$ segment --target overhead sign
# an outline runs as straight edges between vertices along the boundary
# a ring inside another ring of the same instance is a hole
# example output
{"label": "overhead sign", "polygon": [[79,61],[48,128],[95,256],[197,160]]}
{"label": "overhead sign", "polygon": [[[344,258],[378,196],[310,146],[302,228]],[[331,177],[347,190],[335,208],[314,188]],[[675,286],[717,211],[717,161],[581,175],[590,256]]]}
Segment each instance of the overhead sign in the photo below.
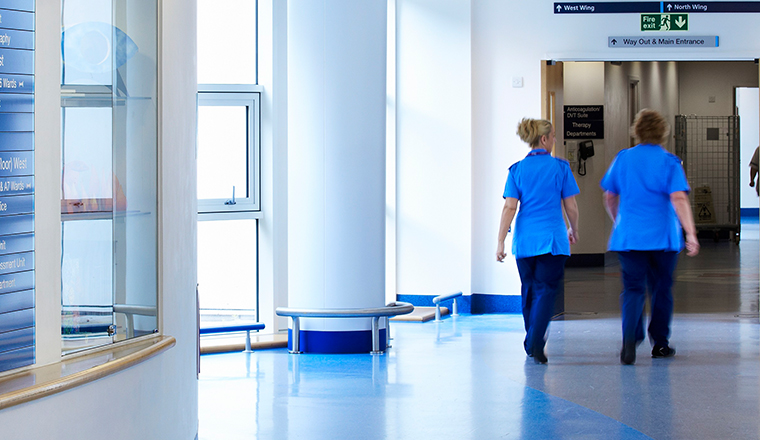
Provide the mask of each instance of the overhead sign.
{"label": "overhead sign", "polygon": [[604,116],[603,105],[595,106],[564,106],[564,139],[604,139]]}
{"label": "overhead sign", "polygon": [[620,1],[618,2],[554,2],[553,7],[554,14],[606,14],[629,13],[760,13],[760,2],[754,1],[723,2],[719,1],[701,2],[632,2]]}
{"label": "overhead sign", "polygon": [[659,31],[663,32],[668,31],[688,31],[688,14],[665,14],[659,13],[657,14],[641,14],[641,31]]}
{"label": "overhead sign", "polygon": [[719,36],[686,36],[682,37],[658,36],[651,37],[629,36],[610,36],[608,39],[608,47],[613,48],[694,48],[719,47]]}

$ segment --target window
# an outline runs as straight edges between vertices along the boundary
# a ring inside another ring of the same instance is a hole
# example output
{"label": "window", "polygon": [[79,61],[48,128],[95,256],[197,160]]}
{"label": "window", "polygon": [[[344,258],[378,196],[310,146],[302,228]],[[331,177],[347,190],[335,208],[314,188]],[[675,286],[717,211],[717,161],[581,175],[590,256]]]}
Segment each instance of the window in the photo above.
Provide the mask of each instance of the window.
{"label": "window", "polygon": [[233,0],[222,9],[213,0],[198,0],[198,137],[197,141],[198,247],[198,284],[201,322],[208,322],[241,319],[258,320],[258,220],[261,214],[260,161],[260,89],[257,85],[257,1]]}
{"label": "window", "polygon": [[198,184],[199,213],[257,211],[260,207],[259,123],[259,93],[231,92],[224,93],[214,92],[198,92]]}
{"label": "window", "polygon": [[157,328],[157,110],[157,5],[155,1],[94,2],[86,0],[62,0],[61,117],[61,230],[62,244],[61,269],[62,336],[64,353],[155,332]]}

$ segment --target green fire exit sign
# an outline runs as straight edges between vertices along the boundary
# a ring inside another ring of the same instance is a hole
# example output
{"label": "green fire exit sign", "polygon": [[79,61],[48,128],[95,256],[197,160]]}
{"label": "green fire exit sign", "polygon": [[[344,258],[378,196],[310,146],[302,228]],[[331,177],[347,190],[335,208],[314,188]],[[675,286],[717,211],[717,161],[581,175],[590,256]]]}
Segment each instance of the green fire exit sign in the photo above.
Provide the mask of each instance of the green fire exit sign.
{"label": "green fire exit sign", "polygon": [[688,14],[653,13],[648,13],[644,14],[641,14],[641,31],[688,31]]}

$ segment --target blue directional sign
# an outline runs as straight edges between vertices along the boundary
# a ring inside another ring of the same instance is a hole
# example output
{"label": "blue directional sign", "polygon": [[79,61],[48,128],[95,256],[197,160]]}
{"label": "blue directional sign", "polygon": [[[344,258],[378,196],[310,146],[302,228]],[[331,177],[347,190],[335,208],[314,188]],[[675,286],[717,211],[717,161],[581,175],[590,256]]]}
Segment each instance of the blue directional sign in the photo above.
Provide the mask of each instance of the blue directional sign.
{"label": "blue directional sign", "polygon": [[35,38],[35,0],[0,0],[0,372],[34,364],[36,347],[35,338],[35,295],[34,210],[35,206],[34,183],[34,72]]}
{"label": "blue directional sign", "polygon": [[32,251],[34,250],[34,234],[30,233],[22,234],[0,236],[0,255]]}
{"label": "blue directional sign", "polygon": [[[15,234],[31,233],[34,232],[34,214],[28,214],[26,215],[20,215],[0,217],[0,231],[8,235]],[[7,235],[1,236],[0,237],[0,241],[7,239]]]}
{"label": "blue directional sign", "polygon": [[34,32],[30,31],[24,31],[0,29],[0,47],[6,48],[23,49],[31,50],[34,49]]}
{"label": "blue directional sign", "polygon": [[0,7],[7,9],[12,9],[16,10],[34,12],[35,10],[35,0],[4,0],[0,3]]}
{"label": "blue directional sign", "polygon": [[0,177],[19,176],[28,176],[34,174],[34,163],[33,152],[2,152],[0,155]]}
{"label": "blue directional sign", "polygon": [[32,151],[34,148],[34,133],[30,131],[31,132],[0,132],[0,152],[7,151]]}
{"label": "blue directional sign", "polygon": [[34,71],[34,51],[28,50],[6,49],[0,49],[0,73],[25,74],[32,74]]}
{"label": "blue directional sign", "polygon": [[34,195],[24,195],[20,196],[0,197],[0,216],[24,214],[30,214],[34,212]]}
{"label": "blue directional sign", "polygon": [[34,270],[34,252],[24,253],[0,256],[0,275],[5,274],[13,273],[21,271]]}
{"label": "blue directional sign", "polygon": [[756,1],[723,2],[719,1],[699,2],[629,2],[622,1],[618,2],[557,2],[553,4],[554,14],[606,14],[629,13],[755,13],[760,13],[760,2]]}
{"label": "blue directional sign", "polygon": [[0,112],[5,113],[13,112],[32,113],[34,112],[34,95],[30,94],[0,94]]}
{"label": "blue directional sign", "polygon": [[0,196],[8,196],[30,194],[34,193],[34,176],[24,176],[22,177],[16,177],[0,178]]}

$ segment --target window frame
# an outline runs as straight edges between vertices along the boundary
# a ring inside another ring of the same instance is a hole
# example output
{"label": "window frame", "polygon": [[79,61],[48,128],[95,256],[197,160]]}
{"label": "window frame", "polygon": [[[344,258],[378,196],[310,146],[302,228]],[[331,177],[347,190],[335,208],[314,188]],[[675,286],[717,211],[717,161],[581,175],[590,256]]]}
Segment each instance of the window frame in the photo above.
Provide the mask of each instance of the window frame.
{"label": "window frame", "polygon": [[[198,199],[198,208],[199,220],[243,218],[260,218],[261,206],[261,150],[260,146],[261,130],[261,87],[250,85],[208,85],[199,85],[197,96],[197,106],[228,106],[243,105],[247,107],[246,147],[247,151],[247,191],[248,197],[239,197],[235,195],[236,204],[226,204],[232,197],[208,199]],[[196,144],[196,159],[198,148]]]}

